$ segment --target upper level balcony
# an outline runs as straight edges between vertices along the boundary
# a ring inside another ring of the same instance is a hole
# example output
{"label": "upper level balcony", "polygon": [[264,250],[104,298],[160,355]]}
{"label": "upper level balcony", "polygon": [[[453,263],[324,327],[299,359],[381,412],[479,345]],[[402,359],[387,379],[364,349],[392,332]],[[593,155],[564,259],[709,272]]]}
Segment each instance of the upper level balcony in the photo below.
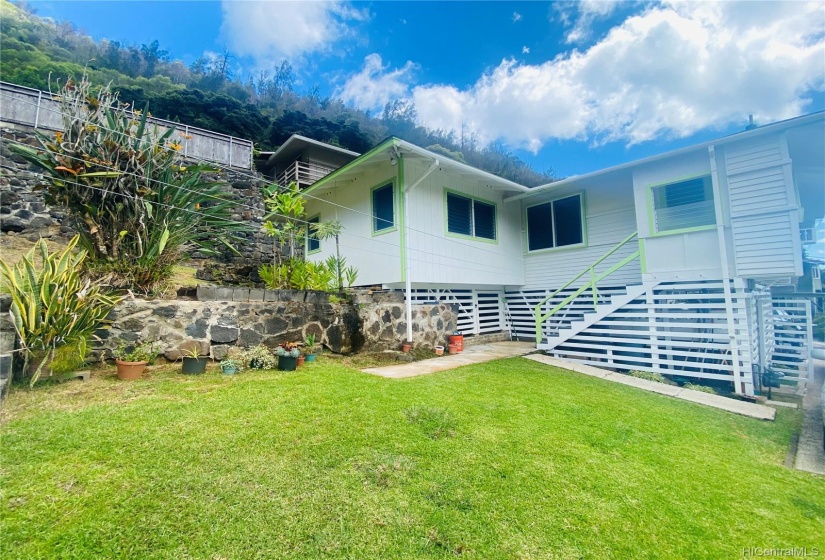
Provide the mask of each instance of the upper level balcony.
{"label": "upper level balcony", "polygon": [[317,181],[333,172],[337,168],[316,163],[307,163],[299,161],[293,161],[276,179],[277,185],[286,186],[293,182],[297,184],[300,189],[304,189]]}

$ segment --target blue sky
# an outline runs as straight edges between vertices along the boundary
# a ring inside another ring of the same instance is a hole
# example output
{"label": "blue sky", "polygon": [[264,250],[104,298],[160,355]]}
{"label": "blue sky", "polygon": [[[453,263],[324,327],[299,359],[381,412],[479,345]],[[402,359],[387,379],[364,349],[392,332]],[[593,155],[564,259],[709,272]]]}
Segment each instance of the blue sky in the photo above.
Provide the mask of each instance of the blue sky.
{"label": "blue sky", "polygon": [[498,140],[539,169],[553,168],[560,177],[579,174],[743,130],[750,113],[762,124],[825,109],[825,8],[821,2],[624,2],[588,0],[583,2],[265,2],[261,1],[31,2],[39,15],[69,21],[93,36],[138,45],[156,40],[175,57],[189,63],[206,53],[228,50],[235,55],[235,72],[240,75],[271,69],[285,59],[295,67],[301,90],[318,85],[322,94],[336,96],[353,105],[374,111],[393,98],[413,100],[422,122],[430,127],[474,131],[485,141]]}

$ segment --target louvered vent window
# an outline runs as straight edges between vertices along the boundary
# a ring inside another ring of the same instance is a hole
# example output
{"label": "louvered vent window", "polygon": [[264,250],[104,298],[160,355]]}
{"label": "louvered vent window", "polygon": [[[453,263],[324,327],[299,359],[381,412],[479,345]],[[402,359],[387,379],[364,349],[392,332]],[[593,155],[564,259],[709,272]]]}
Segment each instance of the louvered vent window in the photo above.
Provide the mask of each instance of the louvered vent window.
{"label": "louvered vent window", "polygon": [[495,205],[478,200],[447,192],[447,230],[451,233],[491,240],[496,240],[496,209]]}
{"label": "louvered vent window", "polygon": [[652,187],[653,208],[655,232],[661,233],[715,225],[715,213],[711,178],[707,176],[660,186]]}

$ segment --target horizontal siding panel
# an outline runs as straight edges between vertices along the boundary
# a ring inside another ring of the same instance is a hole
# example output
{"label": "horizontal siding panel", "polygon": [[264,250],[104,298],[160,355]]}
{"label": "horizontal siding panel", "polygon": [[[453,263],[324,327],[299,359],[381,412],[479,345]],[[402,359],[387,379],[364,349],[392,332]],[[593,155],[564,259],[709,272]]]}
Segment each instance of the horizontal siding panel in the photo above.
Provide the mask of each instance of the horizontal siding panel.
{"label": "horizontal siding panel", "polygon": [[[562,286],[583,271],[636,230],[635,212],[632,207],[618,211],[588,215],[586,219],[587,226],[588,246],[583,248],[550,251],[525,255],[525,290],[536,289],[556,289]],[[604,280],[604,284],[632,284],[641,282],[641,271],[638,258]],[[598,266],[597,272],[604,271],[638,249],[638,243],[634,240],[623,247]],[[582,285],[589,280],[589,274],[587,279],[580,280],[575,286]]]}

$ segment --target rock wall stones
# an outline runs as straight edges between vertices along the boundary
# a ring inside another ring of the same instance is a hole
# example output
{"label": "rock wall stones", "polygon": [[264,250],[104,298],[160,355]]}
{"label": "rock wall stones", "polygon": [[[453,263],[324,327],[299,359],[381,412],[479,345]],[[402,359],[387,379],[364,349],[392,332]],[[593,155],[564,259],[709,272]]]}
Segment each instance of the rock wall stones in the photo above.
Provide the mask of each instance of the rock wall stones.
{"label": "rock wall stones", "polygon": [[[61,235],[69,239],[73,234],[73,230],[60,209],[49,207],[45,202],[43,192],[33,188],[46,182],[43,176],[21,158],[10,151],[9,143],[16,142],[39,146],[32,128],[9,123],[0,123],[0,233],[21,234],[32,240],[42,236],[47,238]],[[261,189],[266,183],[261,173],[245,170],[226,170],[209,176],[214,180],[222,180],[228,183],[224,191],[234,205],[233,220],[249,223],[251,227],[237,247],[238,253],[227,250],[217,257],[208,257],[195,251],[191,256],[198,270],[196,277],[209,282],[254,285],[261,282],[257,272],[259,265],[272,261],[274,248],[273,242],[261,230],[265,208]]]}
{"label": "rock wall stones", "polygon": [[[248,347],[262,344],[272,347],[287,341],[303,341],[308,334],[316,334],[316,342],[337,353],[349,353],[363,350],[376,351],[397,348],[407,335],[403,304],[388,302],[350,304],[328,303],[316,297],[314,301],[235,301],[127,300],[113,309],[111,327],[98,333],[102,340],[96,349],[97,357],[107,357],[119,342],[156,341],[156,349],[172,360],[180,357],[180,351],[197,340],[201,346],[201,353],[222,360],[231,347]],[[448,336],[455,328],[457,313],[450,305],[413,305],[413,333],[415,346],[429,346],[445,344]]]}
{"label": "rock wall stones", "polygon": [[38,144],[31,129],[21,129],[17,127],[8,127],[4,125],[0,130],[0,232],[22,234],[29,236],[34,240],[40,237],[48,238],[62,234],[68,237],[72,231],[68,224],[64,224],[64,217],[63,213],[46,205],[42,193],[35,190],[36,186],[44,183],[43,176],[35,171],[19,156],[12,153],[9,149],[9,143],[13,141],[37,146]]}

